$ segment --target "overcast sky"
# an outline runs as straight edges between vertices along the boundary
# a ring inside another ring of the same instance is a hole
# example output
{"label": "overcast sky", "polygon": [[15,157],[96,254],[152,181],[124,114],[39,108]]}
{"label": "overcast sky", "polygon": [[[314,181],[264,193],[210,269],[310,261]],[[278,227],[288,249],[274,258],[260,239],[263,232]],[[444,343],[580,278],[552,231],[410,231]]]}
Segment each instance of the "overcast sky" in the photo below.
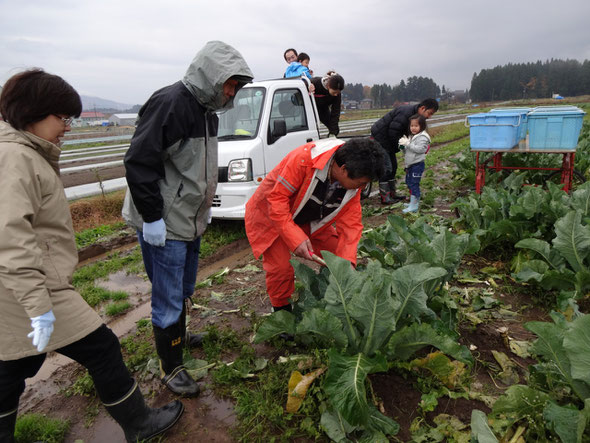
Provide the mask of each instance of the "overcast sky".
{"label": "overcast sky", "polygon": [[282,58],[284,49],[291,47],[309,54],[315,76],[335,68],[348,83],[387,83],[393,86],[413,75],[428,77],[452,90],[468,88],[474,72],[500,65],[558,58],[590,59],[590,0],[444,0],[440,1],[384,0],[292,0],[157,0],[0,0],[0,85],[21,69],[36,66],[63,77],[81,93],[130,104],[142,104],[153,91],[180,79],[196,52],[209,40],[222,40],[232,45],[242,53],[258,80],[281,77],[287,65]]}

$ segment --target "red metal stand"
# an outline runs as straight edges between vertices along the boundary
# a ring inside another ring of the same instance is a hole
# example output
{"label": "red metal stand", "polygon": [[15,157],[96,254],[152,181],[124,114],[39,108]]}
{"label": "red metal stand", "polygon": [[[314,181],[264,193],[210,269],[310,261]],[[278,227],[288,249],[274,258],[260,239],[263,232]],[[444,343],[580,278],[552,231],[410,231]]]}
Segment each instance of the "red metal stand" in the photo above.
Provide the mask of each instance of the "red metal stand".
{"label": "red metal stand", "polygon": [[[486,169],[503,170],[534,170],[561,171],[561,183],[565,192],[569,193],[572,187],[572,183],[575,157],[575,149],[570,149],[566,150],[562,149],[530,149],[527,143],[521,142],[520,144],[509,150],[485,149],[480,149],[472,150],[476,152],[475,179],[476,193],[480,194],[485,182]],[[519,166],[515,167],[502,165],[502,156],[506,153],[531,153],[554,154],[559,154],[563,155],[562,165],[561,168],[546,168]],[[495,154],[480,163],[480,152],[489,152]],[[488,164],[492,161],[492,165]]]}

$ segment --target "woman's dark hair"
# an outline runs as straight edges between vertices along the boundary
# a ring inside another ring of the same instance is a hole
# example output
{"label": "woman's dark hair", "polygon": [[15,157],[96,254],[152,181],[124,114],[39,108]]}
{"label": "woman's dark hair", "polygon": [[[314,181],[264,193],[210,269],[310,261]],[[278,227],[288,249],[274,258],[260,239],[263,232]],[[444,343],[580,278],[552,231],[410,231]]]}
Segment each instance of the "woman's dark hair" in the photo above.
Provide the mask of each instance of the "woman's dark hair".
{"label": "woman's dark hair", "polygon": [[383,149],[373,140],[367,137],[359,137],[351,139],[342,145],[334,154],[334,160],[338,166],[346,165],[346,168],[349,178],[354,179],[366,177],[372,181],[377,179],[383,175]]}
{"label": "woman's dark hair", "polygon": [[327,85],[329,88],[342,91],[345,87],[345,83],[343,77],[335,72],[336,71],[330,71],[326,74],[327,78],[328,76]]}
{"label": "woman's dark hair", "polygon": [[310,60],[310,56],[306,53],[302,52],[297,57],[297,62],[301,63],[302,62],[305,60]]}
{"label": "woman's dark hair", "polygon": [[48,116],[53,114],[78,117],[83,109],[80,97],[73,87],[60,77],[45,72],[39,68],[34,68],[15,75],[6,81],[0,96],[0,112],[4,121],[8,122],[11,126],[18,130],[24,129],[28,125],[42,120]]}
{"label": "woman's dark hair", "polygon": [[419,114],[414,114],[409,118],[409,122],[411,122],[413,120],[417,120],[419,124],[420,129],[420,133],[421,132],[427,129],[427,125],[425,117]]}

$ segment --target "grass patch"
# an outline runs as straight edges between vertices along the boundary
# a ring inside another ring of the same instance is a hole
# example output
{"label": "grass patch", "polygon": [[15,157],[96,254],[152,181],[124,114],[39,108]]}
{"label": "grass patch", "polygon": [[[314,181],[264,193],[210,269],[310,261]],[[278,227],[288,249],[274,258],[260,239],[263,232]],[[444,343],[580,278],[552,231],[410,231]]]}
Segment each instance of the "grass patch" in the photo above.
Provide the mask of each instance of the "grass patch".
{"label": "grass patch", "polygon": [[207,228],[201,239],[200,252],[200,258],[204,258],[211,255],[221,247],[235,241],[246,237],[244,221],[238,221],[218,220],[214,219],[211,224]]}
{"label": "grass patch", "polygon": [[112,224],[102,225],[92,228],[86,229],[76,233],[75,236],[76,244],[78,249],[91,245],[103,239],[114,236],[128,227],[124,222],[120,221]]}
{"label": "grass patch", "polygon": [[80,268],[74,272],[72,280],[73,284],[78,290],[86,285],[91,284],[98,278],[103,278],[126,267],[142,261],[141,251],[138,245],[130,251],[130,253],[123,254],[119,252],[114,253],[109,255],[106,260],[96,262]]}
{"label": "grass patch", "polygon": [[92,307],[94,307],[104,301],[113,300],[120,301],[128,298],[128,293],[121,291],[111,291],[92,285],[86,285],[81,288],[79,292],[84,300]]}
{"label": "grass patch", "polygon": [[229,327],[221,330],[215,325],[211,325],[206,328],[207,335],[204,337],[203,344],[203,349],[207,361],[214,361],[219,360],[224,352],[230,352],[233,350],[241,349],[244,344],[240,339],[235,331]]}
{"label": "grass patch", "polygon": [[117,301],[106,306],[105,310],[105,314],[109,316],[115,316],[119,315],[127,310],[131,307],[130,303],[126,301]]}
{"label": "grass patch", "polygon": [[469,128],[462,123],[456,123],[437,127],[428,130],[429,135],[431,135],[433,145],[445,143],[452,141],[454,141],[469,135]]}
{"label": "grass patch", "polygon": [[64,441],[67,432],[70,426],[69,421],[64,421],[57,419],[52,419],[40,414],[25,414],[17,419],[15,431],[15,443],[28,443],[40,441],[48,443],[60,443]]}
{"label": "grass patch", "polygon": [[320,380],[314,382],[310,387],[299,411],[295,414],[287,414],[284,409],[286,404],[288,383],[292,371],[297,369],[297,362],[290,362],[285,364],[271,363],[262,371],[258,373],[255,381],[240,383],[231,392],[236,401],[235,411],[238,417],[238,423],[232,432],[236,440],[244,442],[259,441],[290,442],[298,439],[309,440],[315,440],[325,438],[320,426],[320,406],[323,396],[320,387]]}
{"label": "grass patch", "polygon": [[152,338],[153,334],[152,325],[150,319],[141,319],[137,324],[137,330],[134,335],[130,335],[120,340],[124,360],[129,370],[134,373],[146,370],[150,359],[157,359],[157,355],[154,347]]}

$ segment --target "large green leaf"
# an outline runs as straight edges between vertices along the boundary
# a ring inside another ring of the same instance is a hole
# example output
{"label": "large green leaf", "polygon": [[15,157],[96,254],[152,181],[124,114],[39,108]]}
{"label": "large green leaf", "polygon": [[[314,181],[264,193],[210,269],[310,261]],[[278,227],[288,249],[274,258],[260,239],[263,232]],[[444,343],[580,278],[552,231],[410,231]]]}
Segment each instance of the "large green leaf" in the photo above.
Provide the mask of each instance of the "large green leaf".
{"label": "large green leaf", "polygon": [[323,299],[328,283],[323,274],[317,274],[315,270],[302,263],[297,260],[293,259],[291,263],[293,267],[298,281],[301,282],[302,290],[297,304],[303,307],[310,309],[315,306],[324,304]]}
{"label": "large green leaf", "polygon": [[437,333],[428,323],[414,323],[394,333],[386,347],[388,356],[392,359],[398,359],[405,360],[419,350],[427,346],[433,346],[439,349],[446,354],[464,363],[473,364],[473,358],[470,352],[466,347],[461,345],[455,340],[449,336]]}
{"label": "large green leaf", "polygon": [[543,416],[549,426],[560,438],[563,443],[581,443],[582,437],[586,424],[587,419],[585,414],[572,406],[560,406],[551,401],[547,403],[543,412]]}
{"label": "large green leaf", "polygon": [[294,335],[296,330],[295,321],[295,316],[291,313],[283,309],[272,314],[264,320],[258,329],[254,338],[254,343],[259,343],[284,333]]}
{"label": "large green leaf", "polygon": [[379,262],[370,262],[363,274],[363,285],[360,292],[353,296],[350,305],[351,316],[362,325],[363,332],[359,349],[351,350],[351,352],[361,352],[371,357],[382,345],[395,329],[394,307],[391,295],[391,275],[383,270]]}
{"label": "large green leaf", "polygon": [[560,251],[575,272],[582,270],[586,268],[584,261],[590,251],[590,227],[581,224],[581,213],[577,211],[571,211],[565,216],[558,220],[555,224],[556,237],[553,240],[554,247]]}
{"label": "large green leaf", "polygon": [[537,335],[538,339],[533,343],[532,351],[555,365],[561,375],[567,380],[571,380],[571,371],[570,362],[563,344],[565,330],[557,324],[546,322],[528,322],[523,326],[527,329]]}
{"label": "large green leaf", "polygon": [[344,331],[348,337],[349,346],[357,347],[360,340],[358,331],[350,314],[350,309],[349,305],[353,295],[359,293],[362,286],[362,280],[359,272],[353,269],[350,262],[335,255],[327,251],[321,251],[330,272],[329,283],[325,293],[326,309],[337,317],[342,320]]}
{"label": "large green leaf", "polygon": [[522,248],[529,249],[534,251],[542,257],[547,263],[551,264],[550,259],[550,245],[545,241],[538,239],[531,238],[527,238],[520,241],[515,244],[515,248]]}
{"label": "large green leaf", "polygon": [[303,316],[297,327],[296,331],[298,336],[302,336],[303,341],[307,343],[306,336],[310,334],[314,343],[326,348],[334,346],[338,349],[345,350],[348,344],[348,339],[342,328],[342,321],[326,310],[314,308],[314,309],[304,312]]}
{"label": "large green leaf", "polygon": [[392,436],[398,433],[400,427],[398,423],[392,419],[384,415],[373,406],[370,406],[369,413],[369,417],[367,427],[369,430],[383,433],[383,434]]}
{"label": "large green leaf", "polygon": [[514,415],[516,420],[529,416],[533,417],[534,415],[541,414],[546,404],[550,399],[549,395],[528,386],[520,385],[513,385],[508,388],[504,395],[498,398],[493,407],[493,414],[501,413]]}
{"label": "large green leaf", "polygon": [[367,425],[370,415],[369,405],[367,400],[365,382],[368,374],[375,372],[387,370],[387,362],[382,355],[371,359],[360,353],[353,356],[345,356],[333,349],[328,354],[329,364],[324,383],[324,387],[331,403],[347,422],[353,425]]}
{"label": "large green leaf", "polygon": [[338,443],[347,443],[351,441],[347,437],[348,434],[356,430],[358,428],[351,425],[343,419],[341,415],[336,411],[331,409],[327,409],[322,414],[320,421],[321,427],[331,440]]}
{"label": "large green leaf", "polygon": [[471,416],[471,427],[472,435],[475,439],[475,443],[498,443],[498,440],[488,424],[488,419],[485,413],[479,410],[473,409]]}
{"label": "large green leaf", "polygon": [[590,182],[586,182],[575,191],[573,193],[571,199],[571,207],[574,209],[580,210],[583,216],[590,216]]}
{"label": "large green leaf", "polygon": [[426,306],[427,296],[423,288],[423,284],[428,281],[442,277],[447,274],[444,268],[432,267],[426,263],[421,263],[404,266],[392,272],[395,309],[395,323],[399,324],[401,320],[408,316],[418,319],[423,315],[432,317],[433,312]]}
{"label": "large green leaf", "polygon": [[[545,200],[545,191],[540,188],[534,187],[528,187],[523,190],[523,192],[517,200],[517,204],[511,207],[510,211],[510,215],[522,215],[527,219],[531,219],[537,215],[537,214],[542,212],[542,207]],[[515,209],[519,207],[519,210]]]}
{"label": "large green leaf", "polygon": [[574,379],[582,380],[590,385],[590,315],[585,315],[576,319],[567,333],[564,335],[563,346],[571,364],[571,374]]}
{"label": "large green leaf", "polygon": [[469,235],[457,235],[447,230],[435,235],[429,244],[416,245],[416,248],[419,252],[423,262],[427,262],[432,265],[445,268],[449,274],[447,278],[451,277],[456,268],[459,264],[467,246],[469,239]]}

